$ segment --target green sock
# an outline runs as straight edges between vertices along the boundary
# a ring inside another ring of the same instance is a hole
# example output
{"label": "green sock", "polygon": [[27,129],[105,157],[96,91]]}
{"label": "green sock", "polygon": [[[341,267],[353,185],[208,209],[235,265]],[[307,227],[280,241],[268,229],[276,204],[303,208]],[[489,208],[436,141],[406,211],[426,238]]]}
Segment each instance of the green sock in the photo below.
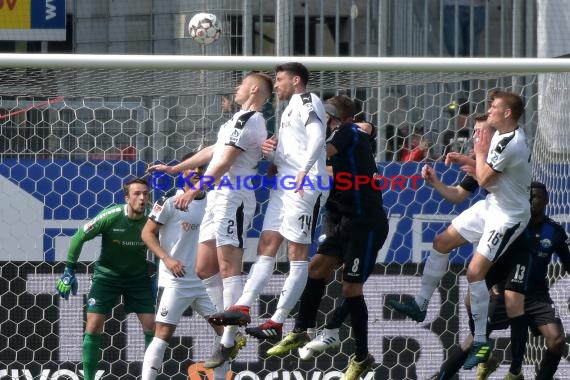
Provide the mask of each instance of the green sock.
{"label": "green sock", "polygon": [[152,341],[154,337],[154,331],[144,331],[145,341],[145,351],[146,349]]}
{"label": "green sock", "polygon": [[84,334],[82,350],[84,377],[85,380],[94,380],[96,372],[97,366],[101,358],[100,340],[101,338],[100,334],[94,334],[86,333]]}

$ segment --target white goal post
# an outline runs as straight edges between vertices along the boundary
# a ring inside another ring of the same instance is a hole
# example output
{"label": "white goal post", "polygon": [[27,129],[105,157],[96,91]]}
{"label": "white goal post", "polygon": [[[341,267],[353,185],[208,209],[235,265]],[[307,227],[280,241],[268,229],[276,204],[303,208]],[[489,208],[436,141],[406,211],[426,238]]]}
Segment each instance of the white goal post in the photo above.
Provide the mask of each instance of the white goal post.
{"label": "white goal post", "polygon": [[[431,240],[456,215],[482,196],[479,192],[468,202],[453,207],[421,180],[413,179],[426,163],[434,166],[446,184],[455,184],[464,176],[458,168],[443,165],[445,132],[456,132],[461,119],[469,131],[475,114],[486,111],[488,90],[499,88],[521,94],[527,106],[521,122],[532,147],[533,179],[546,183],[551,195],[547,213],[567,227],[570,220],[570,59],[430,58],[247,56],[180,56],[21,54],[0,54],[0,209],[4,223],[0,231],[0,322],[5,348],[0,348],[0,374],[80,378],[83,303],[98,250],[97,242],[84,246],[78,273],[80,295],[65,303],[55,296],[55,282],[62,271],[70,235],[102,209],[122,200],[121,183],[125,178],[142,175],[148,162],[176,160],[188,152],[215,141],[217,129],[229,115],[222,109],[220,95],[231,94],[245,72],[256,70],[271,73],[277,64],[293,61],[304,63],[311,72],[309,89],[324,98],[343,93],[356,99],[362,118],[374,123],[378,129],[376,156],[380,173],[388,179],[383,194],[391,229],[386,243],[378,255],[375,271],[365,287],[369,311],[370,348],[379,365],[364,378],[426,379],[436,372],[452,347],[463,339],[468,323],[462,300],[468,286],[463,273],[471,251],[469,246],[452,253],[450,270],[433,298],[425,323],[419,324],[401,319],[384,306],[387,299],[414,294],[419,286],[423,260],[431,248]],[[335,379],[346,366],[353,345],[347,324],[341,330],[341,352],[322,355],[316,361],[302,362],[294,354],[283,360],[265,358],[264,349],[252,338],[231,367],[241,379],[290,378]],[[107,379],[124,379],[139,375],[144,343],[138,322],[116,307],[103,339],[103,360],[99,368]],[[196,373],[200,361],[208,356],[212,334],[200,317],[187,313],[172,340],[164,365],[164,374],[176,379],[188,378],[188,367]],[[288,264],[282,256],[273,277],[253,311],[254,325],[273,313]],[[567,301],[570,297],[570,280],[560,274],[560,265],[554,261],[549,275],[552,297],[565,325],[570,326]],[[267,189],[260,189],[258,194],[259,207],[248,235],[245,273],[253,260],[267,198]],[[429,148],[421,162],[400,162],[402,152],[410,148],[412,135],[427,141]],[[531,379],[543,348],[541,340],[532,339],[523,370]],[[328,286],[318,318],[323,323],[339,294],[338,282]],[[268,127],[277,134],[281,103],[267,103]],[[507,331],[492,334],[501,357],[509,359]],[[556,376],[570,379],[570,365],[563,360]],[[504,377],[509,364],[502,364],[496,378]],[[460,378],[471,378],[474,373],[461,371]],[[259,161],[260,174],[268,166],[266,161]],[[470,141],[466,138],[460,149],[469,149]],[[166,188],[155,189],[155,198]],[[292,316],[284,328],[291,329]]]}

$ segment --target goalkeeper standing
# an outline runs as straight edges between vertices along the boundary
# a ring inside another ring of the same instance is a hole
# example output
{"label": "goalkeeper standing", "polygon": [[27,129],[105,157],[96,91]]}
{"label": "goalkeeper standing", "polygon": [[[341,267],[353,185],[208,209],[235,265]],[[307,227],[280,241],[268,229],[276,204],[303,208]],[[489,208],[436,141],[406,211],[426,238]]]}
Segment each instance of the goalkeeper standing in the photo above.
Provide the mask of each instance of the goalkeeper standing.
{"label": "goalkeeper standing", "polygon": [[106,318],[111,312],[116,303],[117,297],[122,296],[126,313],[136,312],[145,334],[145,347],[153,340],[155,299],[152,289],[152,282],[148,272],[146,257],[147,249],[141,238],[141,232],[146,222],[150,190],[148,185],[143,179],[134,179],[124,184],[125,204],[113,206],[102,211],[94,218],[77,231],[71,239],[65,270],[56,287],[59,294],[63,299],[68,299],[70,293],[77,294],[77,283],[74,271],[84,243],[101,234],[102,240],[101,253],[97,263],[87,301],[86,309],[87,319],[82,348],[83,367],[85,380],[94,380],[98,362],[101,358],[100,338]]}

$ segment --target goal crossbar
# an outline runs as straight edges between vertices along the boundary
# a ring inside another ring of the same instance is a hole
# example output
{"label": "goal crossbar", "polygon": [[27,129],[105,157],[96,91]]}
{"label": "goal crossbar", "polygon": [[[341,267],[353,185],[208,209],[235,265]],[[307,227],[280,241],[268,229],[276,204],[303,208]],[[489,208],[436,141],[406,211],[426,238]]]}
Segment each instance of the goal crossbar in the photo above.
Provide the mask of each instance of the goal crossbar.
{"label": "goal crossbar", "polygon": [[521,73],[566,72],[570,71],[570,58],[446,58],[404,57],[310,57],[288,56],[204,56],[170,55],[106,55],[84,54],[17,54],[5,53],[0,55],[0,68],[57,68],[80,69],[115,69],[180,70],[271,70],[278,64],[291,61],[301,62],[311,70],[333,71],[350,69],[358,71],[397,71],[420,72],[470,72]]}

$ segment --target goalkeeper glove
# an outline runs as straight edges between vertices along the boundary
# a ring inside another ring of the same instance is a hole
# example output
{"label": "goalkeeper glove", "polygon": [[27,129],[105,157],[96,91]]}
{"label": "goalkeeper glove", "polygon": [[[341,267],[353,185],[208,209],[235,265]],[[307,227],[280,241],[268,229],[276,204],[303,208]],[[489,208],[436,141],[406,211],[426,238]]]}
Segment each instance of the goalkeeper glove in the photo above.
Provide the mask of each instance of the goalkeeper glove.
{"label": "goalkeeper glove", "polygon": [[61,297],[67,300],[70,292],[75,296],[77,294],[78,286],[74,270],[68,267],[66,267],[63,274],[56,284],[56,289]]}

